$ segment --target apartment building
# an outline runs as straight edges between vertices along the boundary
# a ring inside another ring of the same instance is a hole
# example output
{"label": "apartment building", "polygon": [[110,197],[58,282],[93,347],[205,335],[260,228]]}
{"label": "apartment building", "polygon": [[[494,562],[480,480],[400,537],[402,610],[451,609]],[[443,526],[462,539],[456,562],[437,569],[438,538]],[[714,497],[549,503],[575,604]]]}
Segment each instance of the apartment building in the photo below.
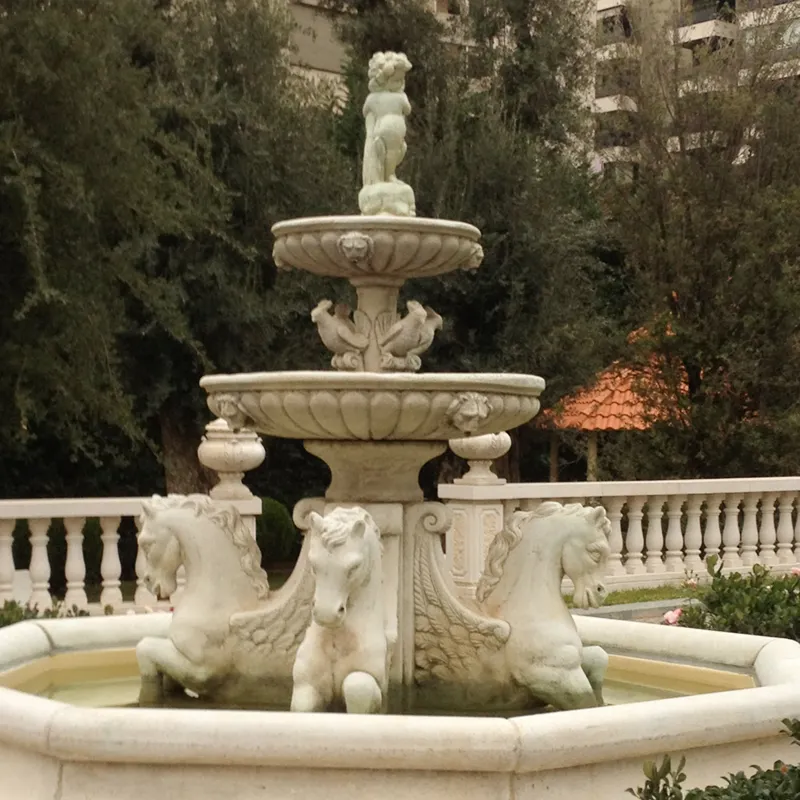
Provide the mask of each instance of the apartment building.
{"label": "apartment building", "polygon": [[759,42],[759,36],[770,42],[777,80],[800,75],[800,0],[702,0],[596,0],[595,50],[596,64],[593,108],[595,124],[594,150],[605,171],[635,176],[637,156],[630,118],[637,113],[636,99],[628,89],[647,79],[647,46],[659,37],[662,49],[665,42],[673,46],[679,68],[686,76],[680,88],[681,94],[689,100],[692,93],[713,90],[714,87],[692,77],[693,69],[707,53],[731,45],[744,47]]}
{"label": "apartment building", "polygon": [[[335,14],[331,12],[321,0],[289,0],[292,14],[298,26],[294,38],[296,50],[294,57],[295,65],[306,73],[320,80],[328,81],[341,89],[341,74],[346,52],[335,34]],[[466,7],[467,0],[427,0],[433,12],[446,17],[460,14]]]}

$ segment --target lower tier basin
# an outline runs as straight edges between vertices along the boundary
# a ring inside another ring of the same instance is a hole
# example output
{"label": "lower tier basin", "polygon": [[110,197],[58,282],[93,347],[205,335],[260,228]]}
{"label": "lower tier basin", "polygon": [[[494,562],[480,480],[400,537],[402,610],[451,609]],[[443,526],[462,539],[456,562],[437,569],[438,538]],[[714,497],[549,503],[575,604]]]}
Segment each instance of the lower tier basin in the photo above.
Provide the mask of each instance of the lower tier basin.
{"label": "lower tier basin", "polygon": [[528,422],[539,410],[539,396],[544,388],[544,380],[537,376],[497,373],[485,374],[431,373],[427,374],[346,372],[296,371],[204,376],[199,384],[208,392],[208,404],[213,413],[226,420],[233,429],[246,427],[271,436],[311,440],[359,441],[444,441],[454,438],[506,431]]}
{"label": "lower tier basin", "polygon": [[555,800],[591,796],[596,800],[619,800],[627,787],[642,783],[641,762],[665,753],[685,753],[690,783],[716,782],[725,772],[793,756],[790,740],[781,734],[782,718],[800,715],[800,645],[794,642],[590,617],[575,617],[584,642],[604,646],[612,655],[607,707],[512,717],[363,716],[197,708],[189,697],[181,708],[133,708],[137,685],[132,649],[144,635],[165,635],[171,615],[158,613],[137,616],[31,621],[0,630],[0,796],[5,800],[139,800],[146,791],[178,800],[237,797],[241,800],[278,796],[351,800],[352,795],[437,798]]}

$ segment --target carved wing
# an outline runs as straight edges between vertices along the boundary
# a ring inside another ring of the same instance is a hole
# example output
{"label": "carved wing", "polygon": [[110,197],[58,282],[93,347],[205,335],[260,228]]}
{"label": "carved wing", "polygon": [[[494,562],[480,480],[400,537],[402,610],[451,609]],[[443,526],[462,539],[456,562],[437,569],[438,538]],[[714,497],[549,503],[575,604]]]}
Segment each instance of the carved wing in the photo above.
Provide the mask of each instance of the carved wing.
{"label": "carved wing", "polygon": [[388,311],[378,315],[375,322],[375,329],[379,345],[383,346],[383,344],[387,341],[387,337],[400,318],[396,312]]}
{"label": "carved wing", "polygon": [[394,321],[385,333],[380,336],[379,343],[381,347],[385,347],[390,344],[402,334],[407,329],[407,323],[405,317]]}
{"label": "carved wing", "polygon": [[264,674],[290,674],[296,652],[310,623],[314,588],[314,580],[308,568],[305,543],[294,572],[287,584],[275,593],[264,607],[251,611],[234,614],[230,619],[231,630],[247,651],[258,651],[259,662],[263,658]]}
{"label": "carved wing", "polygon": [[368,344],[368,340],[366,336],[356,331],[354,324],[348,319],[346,322],[340,319],[337,328],[337,334],[344,342],[356,350],[360,351],[366,348]]}
{"label": "carved wing", "polygon": [[489,658],[503,648],[510,635],[510,625],[503,620],[487,617],[467,607],[455,594],[455,588],[446,571],[439,536],[418,531],[415,538],[416,570],[414,589],[415,615],[415,675],[417,683],[442,682],[449,684],[478,681]]}

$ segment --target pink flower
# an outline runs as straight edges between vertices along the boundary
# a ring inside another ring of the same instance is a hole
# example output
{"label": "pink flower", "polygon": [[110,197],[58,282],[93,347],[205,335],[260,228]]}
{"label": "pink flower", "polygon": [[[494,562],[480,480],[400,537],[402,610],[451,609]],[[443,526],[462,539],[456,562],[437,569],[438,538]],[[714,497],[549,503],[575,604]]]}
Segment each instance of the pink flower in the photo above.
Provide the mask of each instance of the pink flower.
{"label": "pink flower", "polygon": [[800,576],[800,567],[793,567],[791,570],[791,574],[794,576]]}
{"label": "pink flower", "polygon": [[696,579],[694,578],[690,578],[690,579],[685,580],[684,585],[686,588],[693,589],[697,588],[698,583]]}
{"label": "pink flower", "polygon": [[682,608],[677,608],[672,610],[665,613],[663,617],[664,624],[671,625],[677,624],[682,614]]}

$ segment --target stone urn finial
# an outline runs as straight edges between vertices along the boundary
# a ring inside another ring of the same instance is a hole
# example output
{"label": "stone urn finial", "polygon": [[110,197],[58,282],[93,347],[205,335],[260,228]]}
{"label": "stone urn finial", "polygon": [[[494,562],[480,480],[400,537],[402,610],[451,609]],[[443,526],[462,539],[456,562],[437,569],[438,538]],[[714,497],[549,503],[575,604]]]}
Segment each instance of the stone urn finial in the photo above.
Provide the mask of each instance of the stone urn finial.
{"label": "stone urn finial", "polygon": [[260,437],[253,431],[244,428],[234,433],[225,420],[219,418],[206,425],[206,433],[198,448],[198,457],[202,465],[218,473],[219,481],[208,493],[215,499],[233,500],[250,498],[254,494],[242,482],[245,472],[255,469],[263,463],[266,453]]}
{"label": "stone urn finial", "polygon": [[492,462],[502,457],[511,449],[511,437],[505,432],[448,440],[451,451],[468,462],[469,470],[463,477],[454,480],[456,484],[487,485],[503,485],[507,481],[498,477],[492,470]]}

